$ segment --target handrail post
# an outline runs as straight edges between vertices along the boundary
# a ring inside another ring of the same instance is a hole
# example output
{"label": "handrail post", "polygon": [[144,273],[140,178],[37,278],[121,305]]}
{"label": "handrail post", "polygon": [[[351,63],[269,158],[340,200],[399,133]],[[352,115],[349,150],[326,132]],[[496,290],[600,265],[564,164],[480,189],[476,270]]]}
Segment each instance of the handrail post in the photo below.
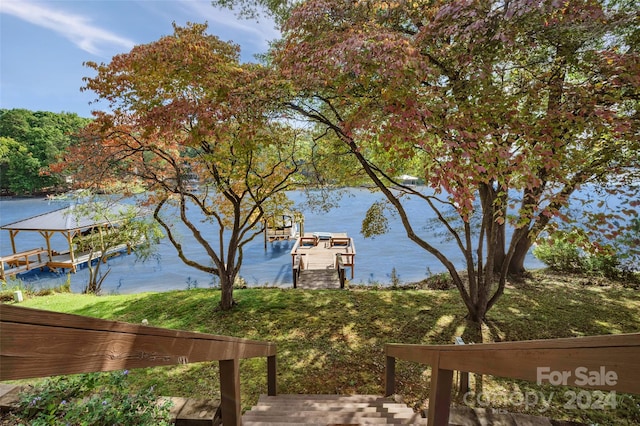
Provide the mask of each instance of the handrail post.
{"label": "handrail post", "polygon": [[449,419],[451,400],[451,396],[453,377],[453,370],[447,370],[439,368],[440,360],[440,352],[436,357],[436,361],[432,366],[429,400],[428,415],[428,424],[434,426],[447,426],[449,423]]}
{"label": "handrail post", "polygon": [[340,285],[340,288],[343,289],[345,288],[345,279],[346,281],[344,263],[342,259],[342,255],[338,252],[336,255],[336,264],[335,266],[338,273]]}
{"label": "handrail post", "polygon": [[270,396],[277,396],[277,360],[276,355],[267,357],[267,389],[268,387],[267,394]]}
{"label": "handrail post", "polygon": [[239,365],[239,359],[232,359],[228,360],[220,360],[219,365],[220,383],[222,424],[226,426],[237,425],[241,425],[241,405],[240,388]]}
{"label": "handrail post", "polygon": [[395,369],[396,361],[395,357],[390,356],[386,356],[385,381],[385,396],[390,396],[395,394]]}
{"label": "handrail post", "polygon": [[298,281],[302,264],[301,256],[298,254],[294,256],[293,261],[292,273],[293,277],[293,289],[297,288]]}
{"label": "handrail post", "polygon": [[[460,395],[463,395],[469,392],[469,372],[464,371],[460,371],[458,375],[459,379],[459,385],[458,383],[459,388],[458,390]],[[457,336],[455,338],[455,345],[464,345],[465,343],[461,337]]]}

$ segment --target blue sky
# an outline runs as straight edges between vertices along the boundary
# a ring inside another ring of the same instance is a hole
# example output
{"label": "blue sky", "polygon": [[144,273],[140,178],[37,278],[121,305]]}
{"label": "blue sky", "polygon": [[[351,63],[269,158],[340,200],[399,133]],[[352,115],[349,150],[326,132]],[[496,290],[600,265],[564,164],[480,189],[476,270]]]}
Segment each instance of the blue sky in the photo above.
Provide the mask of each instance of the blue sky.
{"label": "blue sky", "polygon": [[90,92],[81,93],[82,77],[94,75],[92,70],[81,65],[86,61],[109,62],[114,55],[127,52],[135,45],[149,43],[173,32],[172,21],[182,26],[188,22],[209,23],[209,32],[226,41],[233,41],[241,46],[242,61],[254,61],[254,54],[267,51],[268,43],[279,35],[272,21],[262,17],[259,21],[238,19],[232,11],[214,8],[208,0],[0,0],[0,108],[23,108],[35,111],[72,112],[90,118],[90,111],[97,108],[88,103],[96,97]]}

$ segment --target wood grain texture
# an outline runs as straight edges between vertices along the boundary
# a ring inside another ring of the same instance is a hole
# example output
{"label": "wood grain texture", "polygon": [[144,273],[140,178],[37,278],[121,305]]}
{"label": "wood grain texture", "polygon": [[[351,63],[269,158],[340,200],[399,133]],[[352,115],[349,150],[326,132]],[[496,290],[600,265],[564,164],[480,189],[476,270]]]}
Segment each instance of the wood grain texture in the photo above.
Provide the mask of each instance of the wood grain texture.
{"label": "wood grain texture", "polygon": [[[593,389],[612,390],[631,393],[640,393],[640,333],[515,342],[465,345],[419,345],[387,344],[385,350],[387,356],[434,366],[444,369],[486,374],[502,377],[522,379],[537,382],[539,378],[539,369],[547,369],[544,371],[565,373],[567,385]],[[602,372],[615,372],[616,380],[601,380]]]}
{"label": "wood grain texture", "polygon": [[276,356],[275,344],[231,337],[165,329],[38,310],[7,305],[0,305],[0,380],[6,380],[67,374],[181,364],[196,362]]}

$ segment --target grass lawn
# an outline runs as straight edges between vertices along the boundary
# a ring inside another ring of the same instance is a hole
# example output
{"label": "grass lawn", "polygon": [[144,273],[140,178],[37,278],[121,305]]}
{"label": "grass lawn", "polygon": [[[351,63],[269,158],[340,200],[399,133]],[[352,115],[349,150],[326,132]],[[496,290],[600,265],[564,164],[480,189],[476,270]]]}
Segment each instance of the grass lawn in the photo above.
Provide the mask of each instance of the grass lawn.
{"label": "grass lawn", "polygon": [[[355,289],[348,291],[304,291],[289,289],[243,289],[233,291],[239,306],[229,312],[216,311],[220,294],[217,290],[203,289],[129,295],[89,296],[64,293],[25,299],[23,306],[135,323],[147,319],[150,325],[276,342],[278,346],[278,389],[280,393],[383,394],[384,361],[384,343],[451,344],[455,336],[462,336],[466,342],[508,341],[640,332],[640,291],[604,281],[593,282],[588,278],[535,272],[532,277],[507,289],[503,297],[489,313],[489,321],[483,328],[481,337],[464,319],[465,309],[456,290],[437,291],[426,290]],[[596,410],[572,409],[569,400],[572,389],[539,387],[534,384],[485,376],[472,382],[472,388],[482,391],[492,402],[492,407],[561,419],[603,424],[640,424],[640,396],[616,395],[616,409]],[[219,398],[217,362],[138,370],[131,373],[136,384],[142,386],[154,385],[162,395]],[[428,395],[429,372],[423,366],[399,361],[397,365],[397,390],[411,406],[420,407]],[[242,405],[246,410],[255,403],[260,393],[266,393],[266,360],[256,359],[241,362]],[[504,395],[525,395],[535,393],[552,399],[552,406],[534,404],[527,410],[514,399],[505,400]],[[466,399],[477,404],[477,397]],[[596,398],[596,394],[589,392],[586,396]]]}

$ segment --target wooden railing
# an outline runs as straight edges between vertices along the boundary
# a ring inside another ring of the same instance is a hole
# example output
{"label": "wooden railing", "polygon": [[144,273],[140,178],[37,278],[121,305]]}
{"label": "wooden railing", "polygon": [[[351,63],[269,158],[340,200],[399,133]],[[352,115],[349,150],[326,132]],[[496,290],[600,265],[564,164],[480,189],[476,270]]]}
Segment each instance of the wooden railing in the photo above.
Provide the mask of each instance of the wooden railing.
{"label": "wooden railing", "polygon": [[293,257],[293,261],[292,273],[293,279],[293,288],[297,288],[297,286],[299,279],[301,271],[304,269],[304,263],[302,257],[303,256],[299,254]]}
{"label": "wooden railing", "polygon": [[[5,280],[7,275],[12,275],[30,270],[36,268],[40,268],[46,265],[47,261],[42,261],[42,255],[49,253],[42,248],[33,249],[11,254],[6,256],[0,257],[0,279]],[[10,269],[5,269],[5,262],[7,265]]]}
{"label": "wooden railing", "polygon": [[630,334],[597,336],[589,337],[466,345],[425,345],[387,344],[385,348],[386,356],[386,395],[395,394],[395,361],[398,359],[426,364],[432,367],[429,399],[428,420],[429,425],[447,425],[450,411],[453,371],[458,371],[492,375],[502,377],[532,381],[540,384],[565,385],[586,388],[617,391],[629,393],[640,393],[640,333]]}
{"label": "wooden railing", "polygon": [[239,369],[239,360],[256,357],[267,357],[267,390],[269,395],[276,395],[276,345],[272,343],[192,332],[173,330],[32,309],[3,304],[0,308],[0,380],[8,380],[103,371],[183,364],[208,361],[219,361],[220,376],[221,410],[223,425],[239,425],[241,421],[241,411]]}
{"label": "wooden railing", "polygon": [[339,253],[336,254],[336,259],[335,268],[338,272],[339,280],[340,284],[340,288],[343,289],[345,288],[346,279],[345,266],[342,257],[343,256]]}

